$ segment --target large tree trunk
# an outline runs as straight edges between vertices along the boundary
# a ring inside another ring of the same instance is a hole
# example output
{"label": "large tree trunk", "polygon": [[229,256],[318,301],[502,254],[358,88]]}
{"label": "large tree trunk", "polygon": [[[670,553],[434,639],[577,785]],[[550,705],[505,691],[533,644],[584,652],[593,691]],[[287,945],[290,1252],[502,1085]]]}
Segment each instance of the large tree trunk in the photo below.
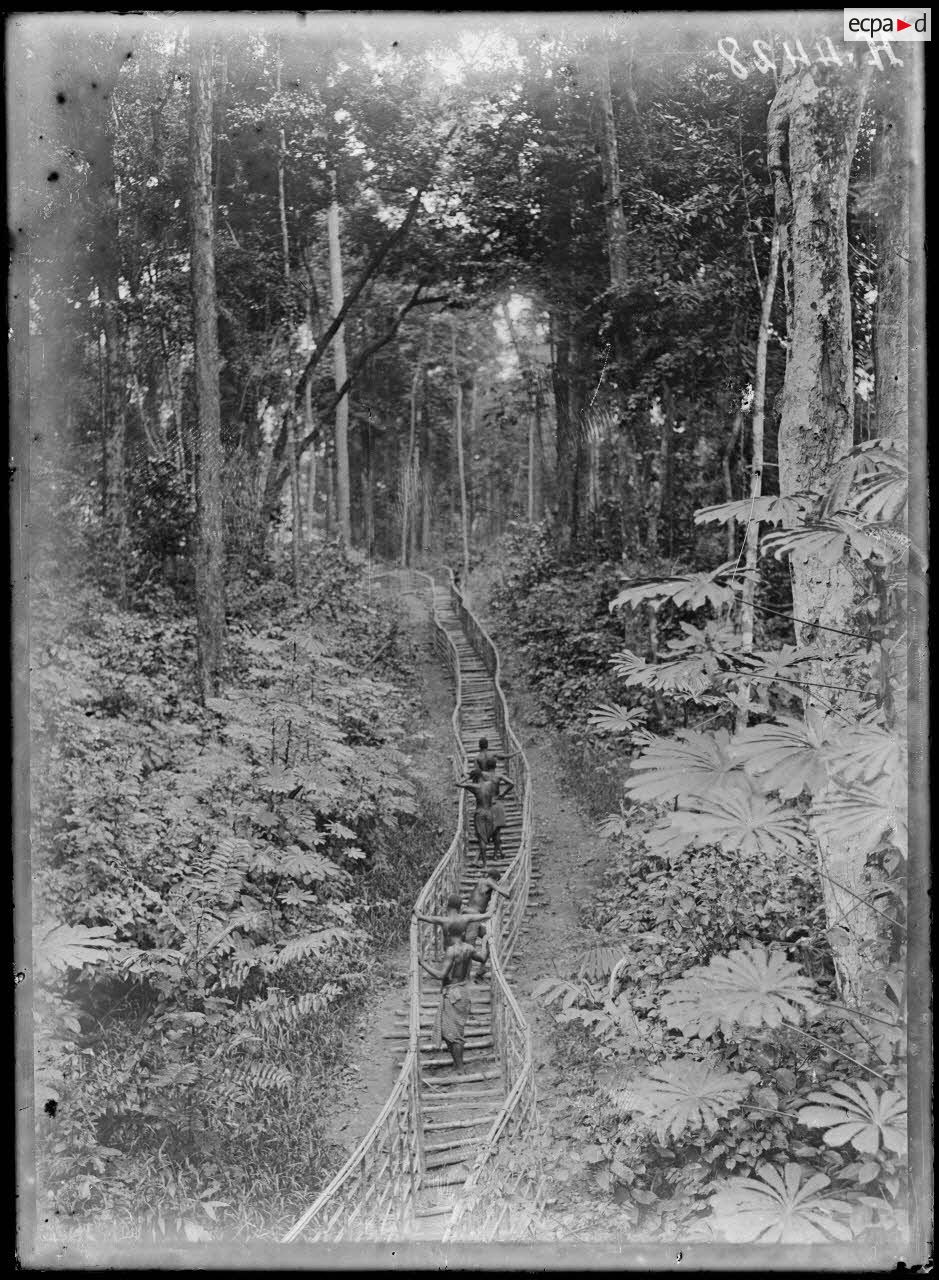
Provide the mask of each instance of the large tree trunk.
{"label": "large tree trunk", "polygon": [[[347,394],[342,396],[336,408],[335,421],[336,499],[338,527],[345,548],[351,547],[350,485],[348,443],[349,403]],[[332,315],[337,317],[343,305],[344,293],[339,224],[339,209],[336,193],[336,182],[334,173],[332,179],[333,196],[329,207],[327,221],[329,248]],[[346,383],[347,375],[345,337],[345,325],[340,325],[333,339],[334,365],[334,382],[338,394]]]}
{"label": "large tree trunk", "polygon": [[215,280],[213,198],[211,174],[213,100],[211,44],[193,38],[191,58],[190,123],[191,185],[191,285],[193,317],[195,379],[198,425],[197,454],[197,511],[196,580],[199,680],[203,700],[218,693],[224,656],[225,624],[221,476],[222,467],[216,289]]}
{"label": "large tree trunk", "polygon": [[877,297],[873,338],[877,436],[906,442],[908,434],[909,372],[909,278],[910,234],[909,213],[908,98],[891,84],[891,90],[879,119],[876,152],[876,181],[885,198],[878,212],[877,235]]}
{"label": "large tree trunk", "polygon": [[314,539],[315,502],[316,496],[316,474],[317,460],[315,447],[311,447],[309,451],[307,467],[306,498],[306,534],[308,543],[312,544]]}
{"label": "large tree trunk", "polygon": [[617,294],[625,289],[628,277],[627,262],[627,234],[625,217],[622,205],[618,146],[613,108],[608,54],[604,46],[595,56],[595,63],[600,111],[599,149],[601,164],[611,286]]}
{"label": "large tree trunk", "polygon": [[[762,494],[762,476],[764,464],[764,435],[767,356],[770,318],[778,273],[779,233],[775,227],[770,246],[770,259],[763,294],[757,344],[751,435],[752,446],[750,496],[751,506]],[[757,571],[759,532],[760,523],[751,513],[748,517],[745,535],[745,573],[741,601],[742,646],[745,652],[752,650],[754,639],[754,607]],[[741,703],[738,709],[736,725],[738,732],[747,726],[750,688],[748,683],[742,691]],[[727,526],[733,530],[733,520]]]}
{"label": "large tree trunk", "polygon": [[124,338],[119,289],[120,269],[120,238],[118,197],[115,185],[114,154],[114,118],[111,106],[111,97],[117,78],[117,66],[90,67],[93,77],[100,85],[100,92],[87,96],[85,107],[89,145],[90,180],[93,185],[95,212],[92,262],[104,339],[105,418],[102,424],[104,473],[103,514],[114,546],[118,595],[122,604],[126,603],[126,574],[128,547],[125,474],[127,385],[124,354]]}
{"label": "large tree trunk", "polygon": [[[780,491],[784,495],[825,488],[832,465],[852,447],[854,438],[854,376],[847,248],[847,203],[849,175],[866,87],[865,73],[816,65],[791,71],[782,81],[769,113],[769,160],[774,182],[784,278],[788,278],[791,321],[778,444]],[[851,659],[838,658],[844,647],[844,637],[812,624],[852,631],[859,592],[846,559],[828,567],[815,558],[792,556],[791,565],[793,607],[799,644],[819,649],[823,659],[810,665],[806,705],[825,701],[851,713],[851,693],[825,688],[818,696],[817,685],[853,686]],[[815,829],[829,927],[840,926],[832,946],[840,986],[849,1003],[858,995],[864,978],[873,969],[877,918],[864,902],[864,867],[869,848],[864,842],[831,840]]]}
{"label": "large tree trunk", "polygon": [[540,373],[536,372],[535,379],[534,406],[534,443],[537,453],[536,460],[530,455],[530,466],[532,470],[532,519],[539,521],[543,518],[544,500],[544,449],[542,429],[542,391]]}
{"label": "large tree trunk", "polygon": [[416,523],[416,513],[414,509],[417,499],[416,485],[414,483],[414,461],[417,424],[417,389],[421,374],[420,363],[413,370],[409,406],[410,411],[408,444],[403,471],[402,499],[401,552],[401,565],[405,568],[408,564],[408,549],[410,544],[411,560],[412,564],[414,557],[414,527]]}
{"label": "large tree trunk", "polygon": [[552,378],[555,406],[556,430],[556,498],[559,533],[569,539],[571,531],[573,492],[571,482],[576,466],[577,440],[577,424],[573,410],[570,317],[566,311],[552,311],[552,318],[554,358],[552,365]]}
{"label": "large tree trunk", "polygon": [[458,468],[460,507],[460,517],[463,563],[462,581],[464,590],[468,583],[470,564],[469,550],[468,507],[463,444],[463,395],[457,362],[456,345],[456,331],[454,325],[451,330],[453,371],[455,388],[454,414],[455,428],[455,440]]}
{"label": "large tree trunk", "polygon": [[[291,546],[291,564],[293,595],[298,596],[300,579],[301,511],[300,478],[296,439],[296,415],[291,407],[287,421],[287,447],[290,481],[292,527]],[[278,165],[278,203],[281,234],[284,278],[287,298],[289,297],[290,271],[289,237],[286,209],[285,186],[286,147],[285,132],[282,128],[279,132]],[[280,50],[277,57],[276,90],[280,92],[281,76]]]}
{"label": "large tree trunk", "polygon": [[428,404],[429,400],[429,381],[426,363],[423,370],[423,392],[421,402],[421,449],[422,461],[421,484],[421,551],[426,558],[430,550],[431,538],[432,494],[433,487],[432,478],[432,463],[430,421]]}

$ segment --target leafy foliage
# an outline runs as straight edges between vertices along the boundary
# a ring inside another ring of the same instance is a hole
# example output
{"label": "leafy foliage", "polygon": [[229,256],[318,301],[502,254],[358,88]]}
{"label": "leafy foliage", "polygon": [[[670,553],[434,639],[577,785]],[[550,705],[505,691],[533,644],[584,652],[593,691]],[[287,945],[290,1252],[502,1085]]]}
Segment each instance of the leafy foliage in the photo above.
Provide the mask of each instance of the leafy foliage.
{"label": "leafy foliage", "polygon": [[814,1105],[803,1108],[798,1115],[801,1123],[814,1127],[825,1127],[824,1141],[830,1146],[837,1147],[848,1141],[860,1153],[875,1155],[883,1145],[900,1154],[906,1151],[906,1103],[902,1094],[892,1090],[878,1091],[865,1080],[852,1084],[834,1082],[828,1092],[817,1091],[810,1094],[809,1099]]}
{"label": "leafy foliage", "polygon": [[763,948],[750,947],[733,951],[726,956],[713,959],[709,965],[691,968],[683,978],[667,987],[662,997],[661,1008],[670,1025],[678,1026],[686,1035],[710,1036],[717,1027],[728,1033],[735,1025],[779,1027],[784,1021],[799,1022],[803,1011],[813,1012],[815,1006],[812,997],[813,983],[801,974],[797,965]]}
{"label": "leafy foliage", "polygon": [[673,739],[657,738],[634,759],[632,766],[634,776],[625,783],[625,790],[636,800],[670,800],[680,797],[703,796],[717,792],[731,792],[745,782],[729,748],[729,735],[725,730],[713,735],[687,730],[679,730]]}
{"label": "leafy foliage", "polygon": [[764,1243],[822,1243],[853,1238],[846,1220],[849,1206],[840,1198],[818,1194],[831,1183],[824,1174],[805,1175],[804,1169],[797,1162],[788,1162],[782,1173],[773,1165],[762,1166],[758,1172],[758,1179],[732,1178],[727,1189],[719,1191],[712,1196],[711,1203],[717,1226],[724,1238],[737,1243],[757,1241]]}
{"label": "leafy foliage", "polygon": [[610,603],[610,611],[626,607],[635,608],[645,602],[657,607],[665,601],[694,610],[709,605],[717,612],[734,601],[736,592],[742,588],[742,578],[733,562],[727,562],[711,572],[681,575],[666,579],[641,578],[632,581],[618,593]]}
{"label": "leafy foliage", "polygon": [[660,1142],[665,1143],[670,1137],[677,1139],[689,1128],[703,1127],[712,1132],[716,1130],[722,1118],[735,1108],[759,1075],[754,1072],[732,1072],[714,1069],[701,1062],[666,1059],[663,1063],[648,1072],[641,1082],[632,1085],[630,1107],[646,1117]]}
{"label": "leafy foliage", "polygon": [[235,681],[203,710],[185,673],[193,632],[164,602],[151,614],[121,612],[94,590],[84,588],[34,620],[42,655],[33,680],[34,819],[37,996],[37,1085],[44,1112],[39,1140],[41,1192],[49,1209],[91,1220],[115,1219],[128,1232],[211,1239],[257,1211],[257,1172],[268,1168],[279,1189],[259,1212],[285,1222],[328,1171],[333,1154],[321,1141],[324,1105],[343,1054],[343,1033],[380,950],[405,925],[414,892],[438,852],[439,811],[422,798],[420,814],[404,748],[410,697],[392,682],[356,668],[373,649],[378,616],[365,595],[351,590],[343,622],[318,621],[314,662],[307,659],[309,622],[281,603],[274,616],[254,601],[251,627],[233,617],[231,643]]}

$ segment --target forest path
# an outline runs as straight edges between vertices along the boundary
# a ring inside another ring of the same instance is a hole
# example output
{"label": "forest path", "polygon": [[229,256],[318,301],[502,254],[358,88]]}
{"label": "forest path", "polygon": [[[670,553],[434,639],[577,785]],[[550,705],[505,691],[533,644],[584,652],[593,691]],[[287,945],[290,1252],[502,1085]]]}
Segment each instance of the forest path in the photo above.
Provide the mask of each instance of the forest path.
{"label": "forest path", "polygon": [[[519,946],[509,968],[510,981],[531,1029],[539,1099],[545,1114],[550,1112],[556,1088],[563,1078],[553,1063],[556,1029],[551,1014],[531,992],[535,982],[556,973],[567,975],[591,938],[579,923],[579,904],[593,892],[601,877],[607,847],[564,784],[563,760],[548,730],[543,729],[533,696],[513,670],[512,655],[504,655],[513,729],[524,746],[531,772],[534,803],[533,883]],[[364,1002],[353,1032],[360,1046],[338,1075],[336,1100],[330,1104],[326,1136],[344,1153],[335,1161],[336,1167],[352,1153],[383,1107],[400,1070],[395,1033],[400,1031],[399,1015],[407,986],[408,944],[404,941],[384,958],[375,986]],[[412,748],[415,771],[437,795],[456,804],[451,775],[453,695],[445,672],[432,647],[425,602],[415,596],[404,596],[422,694],[421,746]]]}
{"label": "forest path", "polygon": [[[599,886],[609,847],[565,783],[562,751],[544,724],[544,717],[518,671],[511,652],[503,651],[503,684],[514,731],[524,747],[531,774],[534,827],[532,889],[519,944],[509,972],[517,1000],[531,1028],[539,1104],[544,1119],[550,1112],[557,1086],[564,1078],[553,1064],[556,1028],[553,1016],[532,993],[533,985],[543,978],[557,974],[568,977],[595,936],[581,926],[579,907]],[[487,610],[485,599],[473,597],[468,603],[492,635],[495,620]]]}
{"label": "forest path", "polygon": [[[386,1102],[400,1070],[400,1057],[394,1053],[400,1041],[393,1037],[401,1030],[397,1016],[407,992],[409,949],[407,937],[381,960],[373,989],[366,998],[352,1032],[360,1047],[337,1075],[335,1100],[330,1102],[326,1129],[327,1139],[346,1152],[335,1164],[336,1169],[355,1150]],[[410,776],[422,781],[436,797],[456,808],[458,795],[453,785],[450,759],[454,750],[451,722],[454,704],[452,689],[431,640],[429,597],[401,596],[407,620],[408,633],[414,651],[416,681],[420,689],[422,705],[414,739],[406,746],[414,761]],[[453,826],[452,820],[441,833],[441,854],[449,841]]]}

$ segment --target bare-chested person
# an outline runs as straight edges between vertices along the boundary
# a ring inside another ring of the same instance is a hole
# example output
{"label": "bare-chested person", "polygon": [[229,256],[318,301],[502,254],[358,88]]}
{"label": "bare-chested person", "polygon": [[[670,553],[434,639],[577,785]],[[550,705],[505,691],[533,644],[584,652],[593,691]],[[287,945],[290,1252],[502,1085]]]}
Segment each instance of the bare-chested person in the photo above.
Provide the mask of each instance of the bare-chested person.
{"label": "bare-chested person", "polygon": [[495,856],[501,857],[501,831],[506,822],[502,798],[514,789],[514,783],[502,774],[484,774],[474,768],[466,779],[458,781],[455,785],[472,793],[476,802],[474,825],[479,851],[477,861],[485,869],[487,861],[486,856],[488,844],[491,839]]}
{"label": "bare-chested person", "polygon": [[514,753],[500,756],[490,750],[487,738],[483,737],[478,740],[479,751],[475,758],[475,766],[481,773],[492,773],[497,770],[500,761],[507,761],[520,753]]}
{"label": "bare-chested person", "polygon": [[437,925],[443,929],[447,943],[463,938],[472,944],[475,940],[482,923],[490,917],[492,912],[488,910],[489,897],[482,906],[476,906],[476,897],[472,896],[467,907],[463,909],[461,895],[452,893],[447,900],[447,914],[442,916],[414,912],[417,919],[423,922]]}
{"label": "bare-chested person", "polygon": [[[480,876],[464,907],[460,895],[452,894],[447,899],[447,915],[437,916],[414,912],[416,919],[442,927],[448,944],[457,937],[462,938],[471,945],[478,945],[482,940],[482,947],[488,960],[489,943],[486,934],[486,924],[494,913],[490,905],[493,891],[507,899],[510,895],[500,884],[488,877]],[[484,962],[477,971],[476,982],[483,979],[486,966]]]}
{"label": "bare-chested person", "polygon": [[434,1026],[434,1043],[442,1048],[445,1044],[451,1054],[457,1074],[464,1074],[463,1060],[465,1039],[465,1027],[471,1008],[471,996],[467,981],[472,960],[485,961],[485,955],[459,937],[455,937],[445,951],[443,964],[437,968],[421,958],[420,964],[424,971],[441,982],[440,999]]}
{"label": "bare-chested person", "polygon": [[[480,876],[470,895],[465,908],[466,912],[477,911],[486,912],[481,921],[475,922],[476,917],[468,915],[465,917],[468,921],[464,939],[471,945],[476,945],[480,938],[484,939],[486,955],[488,959],[488,941],[485,923],[494,912],[490,907],[493,891],[507,900],[510,896],[509,892],[490,877]],[[484,961],[477,971],[476,981],[482,981],[486,966]]]}

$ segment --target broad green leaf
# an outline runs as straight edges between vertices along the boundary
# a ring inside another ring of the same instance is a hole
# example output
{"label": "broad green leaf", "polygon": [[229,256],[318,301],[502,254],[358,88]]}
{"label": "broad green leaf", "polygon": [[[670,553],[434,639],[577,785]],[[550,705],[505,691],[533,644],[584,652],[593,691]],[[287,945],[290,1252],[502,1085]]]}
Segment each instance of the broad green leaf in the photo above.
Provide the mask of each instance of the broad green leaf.
{"label": "broad green leaf", "polygon": [[634,608],[646,602],[655,608],[667,600],[679,607],[685,607],[693,610],[709,605],[717,612],[735,600],[735,593],[742,589],[745,574],[741,572],[733,561],[728,561],[709,573],[697,573],[673,576],[666,579],[640,578],[630,580],[609,605],[611,611],[624,607]]}
{"label": "broad green leaf", "polygon": [[796,851],[808,841],[799,812],[755,791],[725,787],[723,794],[719,793],[712,799],[689,797],[684,806],[670,814],[670,825],[673,831],[685,835],[686,843],[714,844],[746,854],[762,853],[771,856]]}
{"label": "broad green leaf", "polygon": [[725,729],[712,733],[681,730],[672,738],[658,738],[632,762],[632,775],[623,786],[634,800],[671,800],[681,796],[703,796],[726,793],[747,786],[738,763],[731,755],[729,735]]}
{"label": "broad green leaf", "polygon": [[778,791],[783,798],[797,797],[806,787],[813,792],[820,790],[828,781],[827,744],[840,729],[834,718],[809,707],[805,719],[780,715],[772,722],[746,728],[736,734],[733,741],[733,755],[748,773],[761,776],[761,782],[767,791]]}
{"label": "broad green leaf", "polygon": [[803,1108],[799,1113],[800,1122],[809,1126],[827,1128],[823,1141],[829,1146],[839,1146],[847,1142],[862,1154],[875,1155],[883,1145],[898,1153],[906,1151],[906,1100],[903,1094],[892,1090],[879,1090],[866,1081],[860,1080],[850,1084],[835,1081],[826,1092],[813,1092],[808,1097],[815,1105]]}
{"label": "broad green leaf", "polygon": [[849,1240],[853,1237],[847,1221],[851,1206],[847,1201],[818,1194],[831,1183],[824,1174],[812,1174],[796,1162],[788,1162],[782,1175],[775,1166],[763,1165],[757,1171],[758,1179],[735,1177],[729,1179],[727,1187],[710,1196],[715,1228],[728,1240],[736,1243],[753,1242],[768,1243],[829,1243],[833,1240]]}
{"label": "broad green leaf", "polygon": [[759,523],[794,525],[815,505],[815,498],[808,494],[784,496],[763,496],[752,499],[743,499],[701,508],[694,512],[694,524],[716,523],[725,524],[734,521],[746,525],[752,520]]}
{"label": "broad green leaf", "polygon": [[689,1058],[671,1058],[650,1070],[644,1078],[632,1084],[631,1109],[644,1115],[660,1142],[664,1143],[668,1138],[677,1139],[688,1129],[704,1128],[713,1133],[722,1118],[737,1107],[751,1086],[759,1078],[755,1072],[733,1072],[717,1069]]}
{"label": "broad green leaf", "polygon": [[595,733],[620,733],[634,730],[646,720],[647,712],[642,708],[629,708],[618,704],[606,703],[590,711],[587,721]]}
{"label": "broad green leaf", "polygon": [[114,926],[88,926],[60,924],[48,927],[37,935],[33,948],[33,958],[38,970],[48,973],[53,970],[79,969],[88,964],[98,964],[104,961],[117,945],[114,936],[116,931]]}
{"label": "broad green leaf", "polygon": [[797,563],[807,563],[810,559],[832,567],[842,558],[848,541],[847,530],[834,523],[823,523],[783,529],[766,535],[761,540],[761,554],[772,555],[778,560],[788,555]]}
{"label": "broad green leaf", "polygon": [[870,783],[880,778],[892,779],[905,778],[905,746],[896,735],[886,730],[871,726],[841,727],[840,732],[831,735],[827,756],[831,772],[846,784]]}
{"label": "broad green leaf", "polygon": [[602,837],[609,839],[627,836],[632,828],[633,820],[623,814],[611,814],[598,825],[598,832]]}
{"label": "broad green leaf", "polygon": [[904,805],[894,803],[869,787],[856,786],[849,789],[830,787],[818,796],[811,815],[816,829],[830,841],[844,843],[855,842],[871,849],[881,837],[886,835],[903,850],[907,845],[907,819]]}
{"label": "broad green leaf", "polygon": [[800,973],[798,965],[765,948],[750,946],[713,959],[708,965],[692,967],[680,978],[665,987],[660,1003],[661,1011],[670,1025],[678,1027],[686,1035],[709,1036],[717,1027],[727,1033],[736,1025],[777,1027],[786,1022],[798,1024],[804,1011],[813,1012],[816,1007],[812,997],[813,983]]}
{"label": "broad green leaf", "polygon": [[710,686],[719,669],[713,659],[710,663],[704,654],[696,653],[650,663],[628,650],[623,650],[614,656],[612,665],[615,674],[621,678],[627,687],[642,687],[659,690],[663,692],[686,694],[693,696],[699,695]]}

